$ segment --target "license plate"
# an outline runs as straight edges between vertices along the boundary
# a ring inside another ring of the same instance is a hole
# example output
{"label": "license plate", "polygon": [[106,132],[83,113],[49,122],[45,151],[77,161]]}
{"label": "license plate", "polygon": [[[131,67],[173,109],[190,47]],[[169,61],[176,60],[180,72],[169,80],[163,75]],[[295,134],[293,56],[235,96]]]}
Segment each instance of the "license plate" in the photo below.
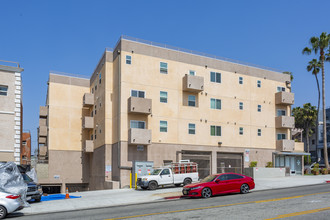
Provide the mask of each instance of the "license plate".
{"label": "license plate", "polygon": [[31,200],[33,198],[30,196],[25,198],[27,199],[27,201]]}

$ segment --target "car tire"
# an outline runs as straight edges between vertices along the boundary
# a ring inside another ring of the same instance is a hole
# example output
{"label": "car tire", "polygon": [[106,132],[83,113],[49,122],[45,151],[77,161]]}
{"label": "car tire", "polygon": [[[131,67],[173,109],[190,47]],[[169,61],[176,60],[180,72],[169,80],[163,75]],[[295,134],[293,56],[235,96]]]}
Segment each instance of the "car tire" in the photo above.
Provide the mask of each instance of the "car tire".
{"label": "car tire", "polygon": [[206,188],[203,189],[201,193],[202,198],[210,198],[212,196],[212,192],[211,189],[206,187]]}
{"label": "car tire", "polygon": [[158,184],[154,181],[153,181],[149,183],[148,186],[150,190],[156,190],[158,186]]}
{"label": "car tire", "polygon": [[175,184],[176,187],[180,187],[182,185],[180,184]]}
{"label": "car tire", "polygon": [[34,202],[40,202],[41,200],[41,196],[40,196],[34,200],[36,201]]}
{"label": "car tire", "polygon": [[0,206],[0,219],[4,219],[6,217],[7,213],[7,211],[5,207],[4,206]]}
{"label": "car tire", "polygon": [[184,180],[183,184],[184,186],[188,185],[192,183],[192,180],[189,178],[187,178],[185,179]]}
{"label": "car tire", "polygon": [[249,188],[248,184],[242,184],[240,188],[240,192],[243,194],[249,193]]}

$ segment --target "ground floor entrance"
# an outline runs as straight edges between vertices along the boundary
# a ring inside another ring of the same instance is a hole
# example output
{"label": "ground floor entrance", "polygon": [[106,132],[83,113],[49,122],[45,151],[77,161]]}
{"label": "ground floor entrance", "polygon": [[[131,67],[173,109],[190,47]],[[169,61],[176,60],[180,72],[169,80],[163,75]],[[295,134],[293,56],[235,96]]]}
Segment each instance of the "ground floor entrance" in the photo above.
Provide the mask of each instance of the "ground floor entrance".
{"label": "ground floor entrance", "polygon": [[303,157],[302,155],[297,155],[279,154],[275,154],[275,167],[289,167],[290,169],[290,175],[302,175]]}
{"label": "ground floor entrance", "polygon": [[191,162],[195,162],[198,164],[198,168],[199,178],[202,179],[206,177],[211,174],[211,152],[207,152],[189,151],[184,151],[182,154],[182,160],[190,160]]}
{"label": "ground floor entrance", "polygon": [[217,173],[222,173],[231,172],[238,173],[242,174],[243,168],[243,154],[241,153],[228,153],[218,152],[217,155]]}

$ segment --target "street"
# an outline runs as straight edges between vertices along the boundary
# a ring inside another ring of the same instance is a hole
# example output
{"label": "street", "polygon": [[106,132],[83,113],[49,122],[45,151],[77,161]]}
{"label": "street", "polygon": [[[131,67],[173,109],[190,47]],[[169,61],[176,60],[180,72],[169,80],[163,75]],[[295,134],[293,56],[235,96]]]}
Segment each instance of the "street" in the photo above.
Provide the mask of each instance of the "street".
{"label": "street", "polygon": [[18,219],[22,220],[27,219],[49,219],[126,219],[195,219],[278,219],[282,218],[291,219],[329,219],[330,211],[330,184],[323,184],[321,185],[308,186],[282,189],[252,192],[244,195],[240,194],[235,194],[215,196],[209,199],[186,199],[170,200],[163,202],[156,202],[144,204],[103,208],[98,209],[94,209],[35,215],[24,215],[17,213],[8,216],[9,219]]}

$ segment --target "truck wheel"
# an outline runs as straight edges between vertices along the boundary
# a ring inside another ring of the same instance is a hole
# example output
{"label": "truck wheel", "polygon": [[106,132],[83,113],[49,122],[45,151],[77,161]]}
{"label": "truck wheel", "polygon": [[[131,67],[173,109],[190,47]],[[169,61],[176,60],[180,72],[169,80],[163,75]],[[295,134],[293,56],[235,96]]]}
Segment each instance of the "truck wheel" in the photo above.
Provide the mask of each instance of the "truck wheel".
{"label": "truck wheel", "polygon": [[188,178],[186,178],[183,183],[184,187],[186,185],[188,185],[192,183],[192,180]]}
{"label": "truck wheel", "polygon": [[158,185],[155,181],[153,181],[148,184],[150,185],[148,185],[150,190],[156,190]]}
{"label": "truck wheel", "polygon": [[5,207],[4,206],[0,206],[0,219],[2,219],[6,217],[7,213],[7,211]]}

